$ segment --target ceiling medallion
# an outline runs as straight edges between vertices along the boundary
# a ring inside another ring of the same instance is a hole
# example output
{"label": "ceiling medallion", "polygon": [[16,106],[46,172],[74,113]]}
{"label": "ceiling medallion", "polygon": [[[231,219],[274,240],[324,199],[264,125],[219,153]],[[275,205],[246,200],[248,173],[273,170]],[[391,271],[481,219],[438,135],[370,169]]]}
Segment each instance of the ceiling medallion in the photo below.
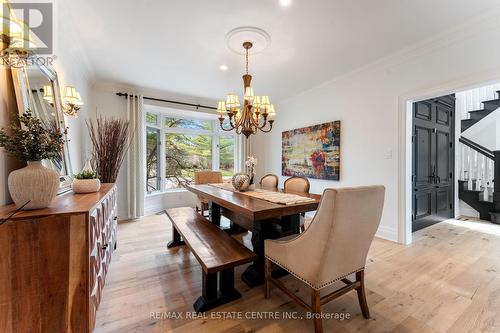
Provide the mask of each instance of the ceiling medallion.
{"label": "ceiling medallion", "polygon": [[[244,90],[243,105],[241,105],[237,94],[229,93],[225,100],[218,101],[217,110],[219,115],[220,127],[225,131],[230,131],[234,130],[238,134],[244,134],[247,138],[252,134],[256,134],[258,130],[266,133],[272,130],[274,120],[275,112],[274,106],[271,104],[268,96],[255,96],[251,84],[252,77],[249,73],[248,68],[250,51],[254,46],[254,42],[249,40],[245,40],[239,45],[245,55],[246,65],[246,72],[243,76]],[[242,30],[234,33],[236,29],[230,32],[227,36],[228,45],[231,49],[231,42],[235,40],[235,36],[242,37],[251,37],[242,35]],[[260,40],[259,45],[261,51],[270,44],[270,38]],[[234,52],[240,53],[238,50]]]}
{"label": "ceiling medallion", "polygon": [[242,48],[242,43],[246,41],[250,41],[252,43],[252,47],[249,51],[249,55],[257,54],[265,50],[271,43],[271,38],[269,34],[265,31],[259,28],[255,27],[247,26],[242,26],[244,27],[239,27],[232,30],[227,33],[225,39],[227,47],[233,52],[241,55],[245,55],[246,49]]}

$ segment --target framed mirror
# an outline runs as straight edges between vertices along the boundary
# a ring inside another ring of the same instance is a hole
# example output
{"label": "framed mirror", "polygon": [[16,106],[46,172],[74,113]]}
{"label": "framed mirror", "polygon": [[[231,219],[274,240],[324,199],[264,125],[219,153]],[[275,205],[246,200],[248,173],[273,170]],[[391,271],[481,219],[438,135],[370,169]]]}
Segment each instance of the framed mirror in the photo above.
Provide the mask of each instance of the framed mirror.
{"label": "framed mirror", "polygon": [[[60,88],[56,71],[42,64],[34,59],[28,63],[32,64],[30,66],[17,68],[12,68],[12,72],[18,108],[20,114],[24,113],[26,109],[30,109],[33,115],[41,120],[42,124],[48,128],[56,129],[62,132],[65,138],[65,142],[63,150],[58,158],[51,160],[43,160],[42,163],[45,167],[56,170],[60,175],[60,184],[59,193],[65,192],[71,189],[72,175],[72,168],[68,145],[68,139],[65,132],[66,126],[64,115]],[[37,57],[33,55],[30,57]]]}

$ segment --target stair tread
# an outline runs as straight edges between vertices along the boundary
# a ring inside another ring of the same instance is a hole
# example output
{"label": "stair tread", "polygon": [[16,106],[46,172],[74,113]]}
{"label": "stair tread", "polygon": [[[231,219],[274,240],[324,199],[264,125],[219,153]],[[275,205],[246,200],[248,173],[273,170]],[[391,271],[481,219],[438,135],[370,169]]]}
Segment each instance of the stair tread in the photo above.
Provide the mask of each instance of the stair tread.
{"label": "stair tread", "polygon": [[484,101],[481,103],[486,103],[495,104],[499,103],[500,105],[500,98],[499,98],[497,99],[496,99]]}
{"label": "stair tread", "polygon": [[479,200],[479,202],[481,202],[486,203],[493,204],[493,200],[492,199],[490,200]]}
{"label": "stair tread", "polygon": [[491,113],[492,111],[493,110],[483,109],[478,109],[480,110],[468,111],[468,113]]}

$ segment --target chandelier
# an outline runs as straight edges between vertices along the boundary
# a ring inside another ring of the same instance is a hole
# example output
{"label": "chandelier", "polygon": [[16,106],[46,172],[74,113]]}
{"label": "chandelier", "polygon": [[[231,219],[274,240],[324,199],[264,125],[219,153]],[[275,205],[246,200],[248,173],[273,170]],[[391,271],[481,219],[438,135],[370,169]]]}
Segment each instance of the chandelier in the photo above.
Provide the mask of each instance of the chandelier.
{"label": "chandelier", "polygon": [[236,134],[244,134],[247,138],[252,134],[256,134],[258,130],[266,133],[271,131],[274,122],[275,110],[273,105],[271,104],[268,96],[254,96],[253,89],[251,85],[252,76],[248,73],[248,66],[249,50],[253,45],[250,41],[245,41],[242,46],[245,50],[246,64],[246,73],[243,77],[244,89],[243,105],[241,106],[239,100],[238,95],[233,93],[229,93],[225,101],[218,101],[217,111],[219,115],[220,126],[222,130],[227,131],[235,130]]}

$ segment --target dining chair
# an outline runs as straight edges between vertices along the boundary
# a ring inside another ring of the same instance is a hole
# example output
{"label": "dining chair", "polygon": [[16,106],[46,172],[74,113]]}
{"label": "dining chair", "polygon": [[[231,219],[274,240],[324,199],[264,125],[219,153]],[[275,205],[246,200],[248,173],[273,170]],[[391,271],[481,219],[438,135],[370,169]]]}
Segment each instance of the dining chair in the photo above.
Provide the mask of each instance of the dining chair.
{"label": "dining chair", "polygon": [[260,181],[259,184],[263,187],[273,188],[277,188],[278,186],[278,176],[277,176],[273,174],[268,174],[264,176],[263,176]]}
{"label": "dining chair", "polygon": [[287,191],[302,193],[309,193],[310,188],[310,184],[308,179],[305,177],[295,176],[293,176],[285,180],[284,185],[284,190]]}
{"label": "dining chair", "polygon": [[[322,333],[321,306],[339,297],[352,290],[356,290],[362,314],[367,320],[370,316],[366,296],[364,280],[364,271],[367,254],[379,225],[383,209],[385,190],[384,186],[368,186],[352,188],[330,189],[325,190],[316,214],[309,228],[303,233],[292,239],[265,240],[265,297],[269,299],[272,283],[311,313],[316,333]],[[311,304],[307,303],[297,296],[280,281],[273,278],[271,274],[271,264],[276,264],[303,282],[309,287],[311,295]],[[321,297],[320,291],[340,280],[346,285],[339,289]],[[351,281],[348,277],[355,274],[355,281]]]}
{"label": "dining chair", "polygon": [[[293,176],[285,180],[284,184],[284,188],[285,192],[290,192],[305,193],[309,194],[310,186],[309,180],[305,177],[297,176]],[[302,212],[300,220],[300,229],[302,233],[307,228],[306,223],[305,214]]]}
{"label": "dining chair", "polygon": [[[203,171],[195,171],[194,176],[194,183],[197,185],[201,184],[218,183],[223,183],[222,174],[220,171],[215,171],[205,170]],[[209,209],[207,200],[203,198],[197,197],[196,210],[203,215]]]}

